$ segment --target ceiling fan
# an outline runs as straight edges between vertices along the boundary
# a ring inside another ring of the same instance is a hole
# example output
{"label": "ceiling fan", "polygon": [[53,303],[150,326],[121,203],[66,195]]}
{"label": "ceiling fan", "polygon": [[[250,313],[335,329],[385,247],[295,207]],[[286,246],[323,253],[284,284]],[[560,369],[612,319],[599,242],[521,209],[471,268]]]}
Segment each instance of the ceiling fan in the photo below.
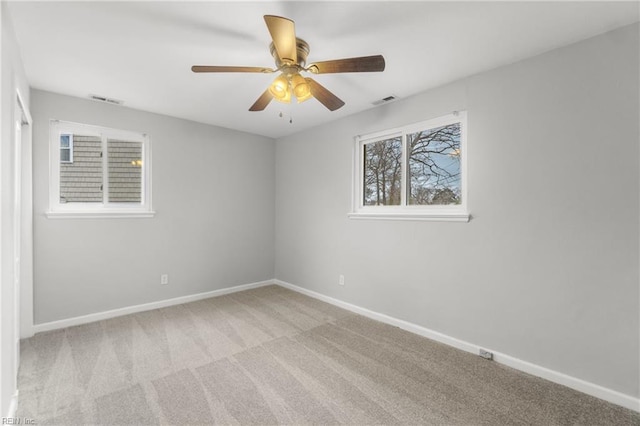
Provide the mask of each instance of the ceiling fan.
{"label": "ceiling fan", "polygon": [[302,77],[301,72],[316,74],[356,72],[379,72],[385,70],[385,61],[383,55],[378,55],[317,62],[305,67],[307,57],[310,51],[308,43],[301,39],[296,37],[294,22],[287,18],[265,14],[264,19],[272,39],[270,46],[270,51],[275,60],[276,68],[249,67],[239,66],[207,66],[195,65],[191,68],[193,72],[198,73],[242,72],[247,73],[270,73],[281,72],[278,76],[250,108],[249,111],[263,111],[272,99],[289,104],[294,96],[299,103],[314,97],[331,111],[337,110],[344,105],[343,101],[310,77]]}

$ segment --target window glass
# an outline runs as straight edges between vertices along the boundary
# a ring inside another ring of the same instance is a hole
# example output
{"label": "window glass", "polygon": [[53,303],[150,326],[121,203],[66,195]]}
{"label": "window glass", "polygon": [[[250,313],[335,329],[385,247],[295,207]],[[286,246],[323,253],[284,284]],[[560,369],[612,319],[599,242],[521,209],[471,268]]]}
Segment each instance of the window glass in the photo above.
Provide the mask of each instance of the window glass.
{"label": "window glass", "polygon": [[72,142],[71,135],[65,134],[60,136],[60,162],[72,162]]}
{"label": "window glass", "polygon": [[151,200],[151,143],[148,134],[135,131],[114,129],[98,126],[54,120],[50,121],[50,152],[60,154],[50,156],[49,209],[46,213],[48,217],[67,218],[86,217],[103,218],[108,217],[143,218],[154,217]]}
{"label": "window glass", "polygon": [[[69,163],[69,157],[62,158],[65,151],[61,146],[60,177],[60,203],[86,202],[95,203],[101,203],[103,200],[103,183],[101,149],[101,138],[96,136],[88,136],[80,134],[73,134],[74,148],[74,161]],[[69,143],[69,136],[64,134],[61,138],[61,144],[64,142]],[[70,150],[67,148],[65,153],[69,154]]]}
{"label": "window glass", "polygon": [[375,219],[466,221],[470,218],[467,208],[467,177],[466,166],[467,116],[465,111],[455,111],[450,114],[392,129],[388,129],[355,137],[352,211],[347,215],[351,218]]}
{"label": "window glass", "polygon": [[448,125],[408,134],[408,152],[409,150],[407,197],[408,203],[412,205],[440,205],[461,204],[460,130],[460,122]]}
{"label": "window glass", "polygon": [[109,192],[108,196],[109,202],[128,203],[141,203],[142,181],[142,143],[122,140],[108,139],[107,143],[108,147],[108,170]]}
{"label": "window glass", "polygon": [[400,136],[393,138],[384,140],[364,145],[364,195],[363,205],[399,205],[401,201],[402,159],[402,138]]}

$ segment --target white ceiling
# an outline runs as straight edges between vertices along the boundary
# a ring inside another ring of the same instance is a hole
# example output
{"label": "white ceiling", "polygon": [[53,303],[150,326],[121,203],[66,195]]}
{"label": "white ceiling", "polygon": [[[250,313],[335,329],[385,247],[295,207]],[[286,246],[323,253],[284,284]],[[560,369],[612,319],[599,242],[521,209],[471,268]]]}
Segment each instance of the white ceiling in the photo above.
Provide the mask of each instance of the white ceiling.
{"label": "white ceiling", "polygon": [[[326,2],[48,2],[10,2],[9,6],[29,82],[35,88],[80,97],[96,94],[125,101],[125,106],[273,137],[280,137],[373,107],[372,102],[392,94],[403,98],[443,84],[565,45],[638,21],[639,7],[637,2],[614,3],[608,2]],[[315,100],[289,105],[273,102],[262,112],[247,111],[273,78],[275,74],[194,74],[189,70],[192,65],[220,65],[275,66],[268,49],[270,38],[263,20],[265,13],[285,16],[295,21],[297,35],[310,43],[309,62],[381,54],[386,58],[386,70],[381,73],[338,74],[318,75],[315,79],[347,103],[343,108],[331,113]],[[293,124],[278,116],[280,112],[293,117]]]}

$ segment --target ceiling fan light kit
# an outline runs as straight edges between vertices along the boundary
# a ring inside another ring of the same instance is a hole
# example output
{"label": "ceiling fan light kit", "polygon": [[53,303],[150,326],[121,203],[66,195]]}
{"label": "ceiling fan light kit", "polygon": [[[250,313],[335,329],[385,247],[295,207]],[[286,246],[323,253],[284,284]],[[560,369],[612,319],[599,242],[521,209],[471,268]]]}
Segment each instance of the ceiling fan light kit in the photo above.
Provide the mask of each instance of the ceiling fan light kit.
{"label": "ceiling fan light kit", "polygon": [[385,67],[385,61],[382,55],[332,60],[314,63],[305,68],[306,62],[310,49],[308,43],[296,37],[295,32],[295,24],[291,19],[265,14],[264,19],[273,41],[269,47],[276,64],[276,69],[256,67],[226,66],[193,66],[192,71],[196,73],[209,72],[280,73],[267,89],[250,108],[249,111],[261,111],[265,109],[272,99],[289,104],[294,96],[299,104],[313,97],[331,111],[336,110],[343,106],[344,102],[312,78],[302,76],[301,71],[316,74],[354,72],[382,72]]}
{"label": "ceiling fan light kit", "polygon": [[310,87],[305,78],[300,75],[301,74],[297,74],[291,78],[291,83],[292,89],[296,98],[298,103],[303,102],[311,98]]}
{"label": "ceiling fan light kit", "polygon": [[285,102],[288,94],[290,95],[289,82],[284,74],[280,74],[273,82],[269,87],[269,90],[272,96],[278,101]]}

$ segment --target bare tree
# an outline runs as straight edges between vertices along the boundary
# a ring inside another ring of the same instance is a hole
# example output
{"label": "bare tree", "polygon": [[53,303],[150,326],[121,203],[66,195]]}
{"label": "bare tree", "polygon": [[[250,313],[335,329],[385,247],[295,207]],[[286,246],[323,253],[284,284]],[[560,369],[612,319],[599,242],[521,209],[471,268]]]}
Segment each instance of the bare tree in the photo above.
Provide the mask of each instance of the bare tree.
{"label": "bare tree", "polygon": [[364,172],[364,201],[365,205],[396,205],[400,204],[401,194],[401,182],[402,142],[400,137],[364,145],[364,159],[365,163]]}
{"label": "bare tree", "polygon": [[[407,147],[409,151],[407,169],[407,200],[409,204],[418,205],[438,204],[436,205],[457,204],[461,203],[460,184],[460,124],[456,123],[407,135]],[[403,156],[403,142],[401,136],[364,145],[364,205],[399,205],[401,201]]]}
{"label": "bare tree", "polygon": [[459,204],[461,200],[460,187],[460,123],[453,124],[408,135],[409,161],[408,180],[409,204]]}

